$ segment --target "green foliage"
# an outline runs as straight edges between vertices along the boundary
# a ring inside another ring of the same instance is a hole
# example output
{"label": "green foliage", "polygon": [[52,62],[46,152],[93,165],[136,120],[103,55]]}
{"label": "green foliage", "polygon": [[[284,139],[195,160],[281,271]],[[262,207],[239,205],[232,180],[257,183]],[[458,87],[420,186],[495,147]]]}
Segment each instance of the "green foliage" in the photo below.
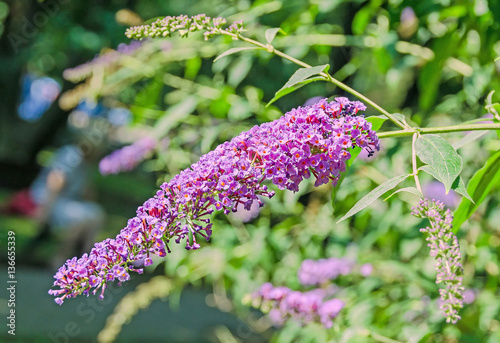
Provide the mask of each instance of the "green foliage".
{"label": "green foliage", "polygon": [[485,165],[475,173],[471,179],[467,188],[467,192],[472,195],[472,199],[463,199],[455,214],[454,223],[454,230],[458,231],[463,223],[474,213],[485,199],[487,195],[491,193],[492,189],[500,184],[500,150],[488,159]]}

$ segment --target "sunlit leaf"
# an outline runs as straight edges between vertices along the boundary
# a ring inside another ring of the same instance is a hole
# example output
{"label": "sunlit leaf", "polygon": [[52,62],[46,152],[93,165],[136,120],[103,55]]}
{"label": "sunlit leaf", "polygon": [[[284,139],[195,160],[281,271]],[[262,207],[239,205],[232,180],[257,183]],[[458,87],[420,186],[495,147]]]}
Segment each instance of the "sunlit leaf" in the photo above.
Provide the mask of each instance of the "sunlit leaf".
{"label": "sunlit leaf", "polygon": [[314,77],[311,76],[317,75],[329,69],[329,64],[314,67],[306,68],[301,68],[296,71],[282,88],[278,91],[270,102],[266,106],[270,105],[277,100],[282,97],[311,82],[325,79],[322,76]]}

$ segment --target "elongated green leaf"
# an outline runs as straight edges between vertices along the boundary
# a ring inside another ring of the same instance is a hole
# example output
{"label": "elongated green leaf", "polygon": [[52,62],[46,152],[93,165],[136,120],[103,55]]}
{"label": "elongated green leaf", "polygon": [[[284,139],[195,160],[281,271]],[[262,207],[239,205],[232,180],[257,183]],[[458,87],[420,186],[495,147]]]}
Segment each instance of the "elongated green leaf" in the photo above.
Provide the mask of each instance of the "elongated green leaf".
{"label": "elongated green leaf", "polygon": [[337,223],[338,223],[348,218],[362,210],[368,206],[376,200],[382,195],[386,192],[392,189],[412,174],[407,175],[403,175],[392,178],[377,187],[356,203]]}
{"label": "elongated green leaf", "polygon": [[243,51],[252,50],[261,50],[264,48],[256,47],[238,47],[236,48],[232,48],[224,52],[215,58],[213,62],[215,62],[221,58],[229,55]]}
{"label": "elongated green leaf", "polygon": [[452,145],[455,150],[459,149],[465,145],[470,143],[475,140],[480,138],[488,133],[490,131],[474,131],[474,132],[467,134],[459,140]]}
{"label": "elongated green leaf", "polygon": [[417,188],[413,187],[407,187],[405,188],[404,188],[397,190],[390,195],[386,198],[383,200],[385,201],[392,197],[394,195],[400,192],[407,192],[415,195],[421,198],[423,198],[423,196]]}
{"label": "elongated green leaf", "polygon": [[324,78],[319,76],[317,77],[313,77],[297,83],[292,86],[285,88],[280,89],[266,106],[267,107],[280,98],[314,81],[320,81],[324,80]]}
{"label": "elongated green leaf", "polygon": [[278,32],[285,34],[285,32],[280,28],[270,28],[272,29],[267,29],[265,33],[265,36],[267,43],[271,44],[275,37]]}
{"label": "elongated green leaf", "polygon": [[457,210],[455,211],[453,225],[455,225],[453,229],[455,233],[465,221],[474,213],[490,192],[494,186],[498,186],[500,182],[500,151],[498,151],[490,157],[482,168],[476,172],[469,182],[467,190],[476,204],[473,204],[469,199],[463,199]]}
{"label": "elongated green leaf", "polygon": [[266,106],[266,107],[270,105],[277,100],[285,95],[290,93],[299,88],[311,82],[320,80],[324,80],[324,78],[320,76],[316,77],[311,76],[317,75],[324,71],[328,71],[329,65],[327,64],[314,67],[306,68],[301,68],[296,71],[290,78],[284,86],[278,91],[270,102]]}
{"label": "elongated green leaf", "polygon": [[435,177],[445,185],[446,193],[448,193],[453,183],[460,173],[462,169],[462,158],[455,150],[447,140],[438,135],[424,135],[419,137],[416,143],[416,151],[417,155],[421,161],[431,166],[436,173]]}

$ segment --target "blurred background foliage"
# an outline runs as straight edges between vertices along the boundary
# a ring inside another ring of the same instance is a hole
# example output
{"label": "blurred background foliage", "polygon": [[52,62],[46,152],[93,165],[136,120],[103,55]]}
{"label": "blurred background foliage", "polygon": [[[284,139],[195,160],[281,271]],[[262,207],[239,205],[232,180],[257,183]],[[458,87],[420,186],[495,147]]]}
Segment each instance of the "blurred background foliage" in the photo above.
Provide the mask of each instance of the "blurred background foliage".
{"label": "blurred background foliage", "polygon": [[[56,148],[75,139],[76,132],[103,118],[115,126],[105,130],[108,152],[147,134],[161,141],[156,153],[133,172],[101,177],[95,163],[92,170],[96,199],[107,211],[107,223],[99,238],[114,237],[143,201],[152,196],[159,185],[220,144],[252,126],[278,118],[283,113],[315,97],[348,96],[344,92],[323,83],[313,83],[275,102],[272,106],[265,106],[298,67],[264,51],[239,53],[213,62],[215,57],[229,48],[244,45],[221,36],[204,43],[201,33],[187,39],[178,38],[130,43],[123,34],[126,27],[157,16],[201,13],[228,18],[228,22],[244,19],[247,36],[263,41],[266,28],[281,27],[285,33],[274,40],[275,47],[314,66],[329,63],[332,75],[375,101],[390,112],[404,113],[408,120],[419,126],[448,125],[484,117],[485,97],[491,91],[499,91],[500,45],[500,3],[496,1],[398,0],[345,1],[329,0],[249,1],[245,0],[125,1],[85,1],[47,0],[41,3],[25,0],[0,2],[0,174],[0,200],[7,201],[14,192],[28,186]],[[380,335],[407,342],[500,342],[500,295],[499,290],[500,214],[498,186],[458,233],[464,259],[465,283],[471,297],[457,326],[446,324],[437,309],[438,287],[434,284],[435,270],[419,228],[428,224],[409,215],[418,198],[403,194],[376,203],[340,225],[335,223],[363,195],[392,176],[410,172],[410,139],[384,139],[382,151],[373,158],[357,158],[337,193],[332,214],[331,186],[315,188],[306,183],[298,193],[280,192],[264,206],[256,218],[215,214],[213,239],[195,252],[186,252],[181,246],[146,270],[155,276],[125,297],[105,324],[97,323],[100,341],[134,341],[121,328],[134,325],[147,307],[158,299],[169,299],[161,306],[178,310],[183,289],[193,289],[206,293],[205,304],[238,317],[244,327],[222,322],[198,329],[196,323],[204,313],[191,313],[184,330],[203,332],[203,336],[182,336],[173,331],[161,332],[164,341],[257,342],[321,341],[372,342]],[[314,324],[304,327],[288,322],[282,330],[273,329],[263,316],[242,303],[242,299],[266,281],[298,289],[297,271],[303,259],[348,256],[361,263],[372,262],[375,270],[370,278],[340,280],[347,305],[330,331]],[[24,250],[40,229],[35,219],[2,215],[0,231],[16,230],[20,268],[45,268],[47,277],[56,271],[46,267],[58,244],[56,237],[50,237],[28,253]],[[500,146],[498,138],[493,131],[462,147],[465,182]],[[19,332],[19,336],[43,342],[52,340],[45,332]],[[424,178],[424,188],[435,197],[443,196],[439,186]],[[22,103],[42,92],[46,97],[33,102],[23,117]],[[452,142],[463,138],[463,133],[445,135]],[[70,341],[96,340],[83,333]],[[453,209],[460,201],[452,196],[448,203]],[[51,303],[47,313],[64,310]],[[368,115],[377,113],[369,107]],[[1,258],[6,256],[4,243]]]}

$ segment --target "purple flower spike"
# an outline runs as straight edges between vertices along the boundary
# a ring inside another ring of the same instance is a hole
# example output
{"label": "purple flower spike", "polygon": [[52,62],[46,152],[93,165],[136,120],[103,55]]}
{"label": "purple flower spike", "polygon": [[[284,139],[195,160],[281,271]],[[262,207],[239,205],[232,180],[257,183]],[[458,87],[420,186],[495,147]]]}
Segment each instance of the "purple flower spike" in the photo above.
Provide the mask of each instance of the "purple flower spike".
{"label": "purple flower spike", "polygon": [[461,262],[461,258],[460,247],[457,238],[452,231],[452,225],[453,217],[449,208],[445,211],[445,204],[440,201],[424,199],[419,201],[419,206],[413,208],[413,215],[420,218],[427,218],[432,226],[420,229],[420,231],[427,234],[426,239],[431,250],[430,255],[436,258],[437,284],[443,283],[446,287],[440,289],[441,302],[440,307],[443,312],[447,322],[455,324],[461,318],[458,314],[459,309],[463,308],[464,294],[464,288],[462,285],[462,278],[463,270]]}
{"label": "purple flower spike", "polygon": [[[379,140],[371,125],[361,116],[354,116],[360,106],[343,98],[341,104],[323,100],[312,106],[302,107],[292,110],[277,120],[257,126],[222,144],[168,182],[164,183],[154,197],[148,200],[138,208],[136,217],[130,219],[117,237],[96,244],[89,254],[69,260],[59,270],[55,277],[54,285],[64,292],[57,302],[86,292],[94,285],[93,295],[101,287],[101,297],[108,282],[117,279],[121,282],[130,279],[129,271],[141,273],[141,269],[133,269],[134,262],[153,255],[164,257],[170,251],[169,244],[173,242],[178,243],[185,239],[187,250],[198,249],[197,236],[209,240],[213,231],[209,216],[217,209],[226,213],[237,212],[241,205],[248,211],[254,202],[263,207],[262,197],[272,198],[275,193],[262,183],[268,178],[280,188],[297,192],[303,178],[316,177],[316,185],[337,182],[340,172],[345,171],[345,162],[350,156],[349,149],[358,146],[356,142],[360,136],[366,144],[363,148],[373,152],[379,149]],[[136,154],[123,153],[127,158]],[[356,138],[352,137],[352,130],[356,130]],[[100,277],[98,284],[94,277]],[[115,158],[121,161],[121,156]]]}

